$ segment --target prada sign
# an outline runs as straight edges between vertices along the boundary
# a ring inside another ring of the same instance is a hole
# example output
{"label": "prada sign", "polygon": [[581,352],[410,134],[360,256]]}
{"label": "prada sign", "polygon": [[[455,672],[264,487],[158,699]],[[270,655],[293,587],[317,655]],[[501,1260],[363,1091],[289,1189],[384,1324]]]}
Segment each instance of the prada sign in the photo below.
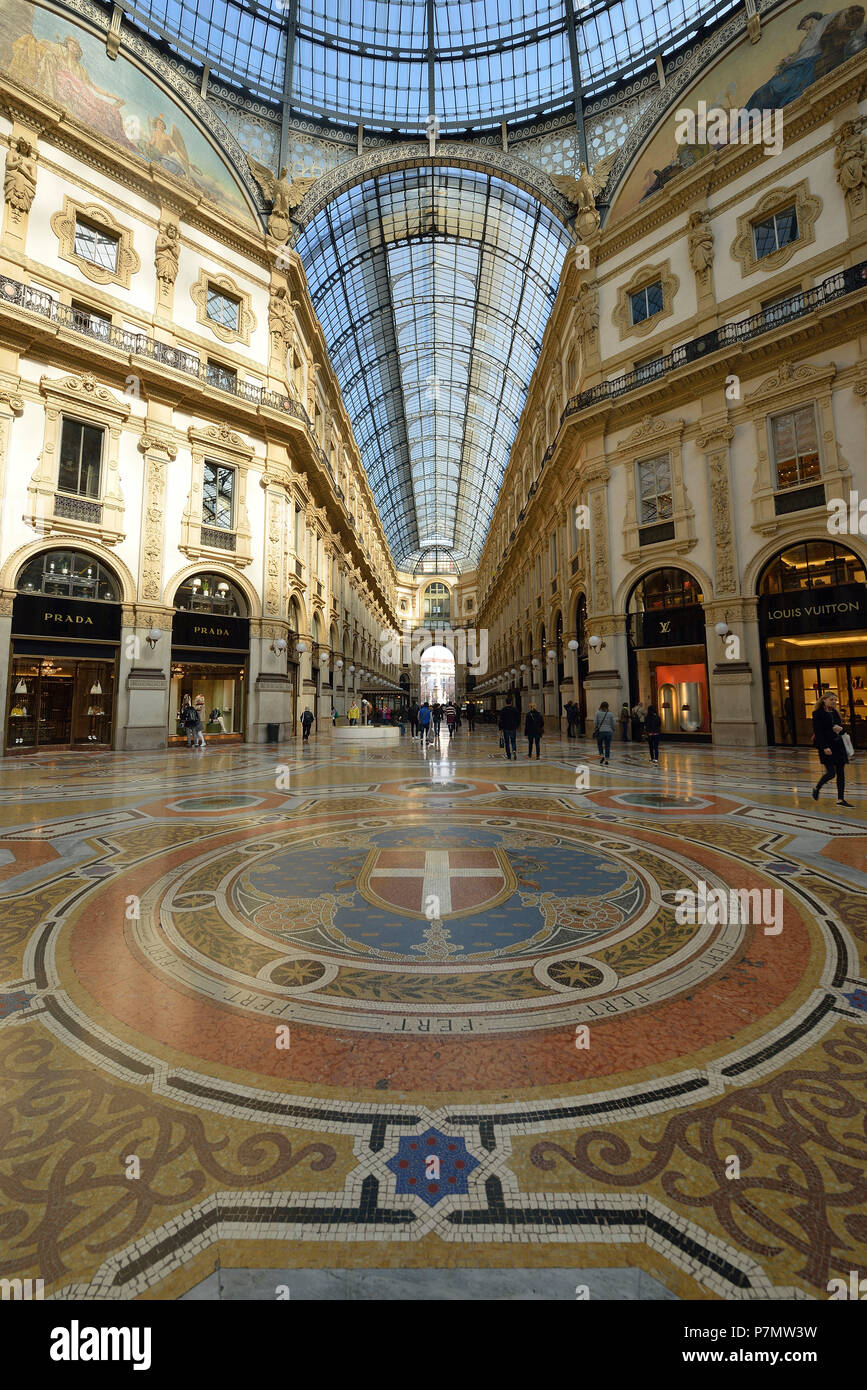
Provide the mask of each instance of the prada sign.
{"label": "prada sign", "polygon": [[815,633],[829,633],[867,628],[867,588],[862,583],[824,587],[760,596],[759,603],[760,630],[765,637]]}
{"label": "prada sign", "polygon": [[187,648],[196,647],[245,651],[249,650],[249,619],[225,616],[217,614],[177,611],[173,618],[172,641],[174,646]]}
{"label": "prada sign", "polygon": [[95,601],[66,599],[40,594],[16,594],[13,605],[13,633],[17,635],[42,636],[60,640],[119,641],[121,628],[121,606],[117,604]]}
{"label": "prada sign", "polygon": [[706,638],[705,614],[701,604],[693,604],[685,607],[648,611],[631,616],[633,643],[636,648],[650,648],[670,646],[704,645]]}

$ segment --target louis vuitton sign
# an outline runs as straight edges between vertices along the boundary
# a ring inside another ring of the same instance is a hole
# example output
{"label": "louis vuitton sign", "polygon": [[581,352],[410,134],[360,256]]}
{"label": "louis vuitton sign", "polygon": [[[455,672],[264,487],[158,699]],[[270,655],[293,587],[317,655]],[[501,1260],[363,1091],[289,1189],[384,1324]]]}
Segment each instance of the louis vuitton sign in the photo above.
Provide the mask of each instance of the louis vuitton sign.
{"label": "louis vuitton sign", "polygon": [[672,646],[687,646],[704,644],[706,637],[706,623],[703,607],[699,603],[686,606],[646,611],[631,615],[632,637],[635,648],[648,648]]}

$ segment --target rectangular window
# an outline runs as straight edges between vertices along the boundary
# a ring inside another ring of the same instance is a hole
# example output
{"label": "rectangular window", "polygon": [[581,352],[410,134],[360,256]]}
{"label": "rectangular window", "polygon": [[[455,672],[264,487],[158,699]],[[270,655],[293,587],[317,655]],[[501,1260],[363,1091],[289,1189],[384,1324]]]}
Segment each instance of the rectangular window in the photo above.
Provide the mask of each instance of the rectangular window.
{"label": "rectangular window", "polygon": [[660,312],[663,306],[662,282],[657,281],[630,295],[632,321],[633,325],[637,324]]}
{"label": "rectangular window", "polygon": [[668,455],[663,455],[637,463],[638,511],[638,524],[640,528],[670,520],[673,516],[673,508],[670,459]]}
{"label": "rectangular window", "polygon": [[235,468],[206,461],[204,467],[203,506],[203,519],[205,524],[227,530],[232,530],[234,518]]}
{"label": "rectangular window", "polygon": [[104,338],[109,337],[111,326],[111,319],[102,313],[94,310],[82,302],[71,300],[71,313],[72,325],[75,329]]}
{"label": "rectangular window", "polygon": [[207,317],[220,326],[238,332],[240,317],[240,304],[238,300],[209,284],[207,292],[206,309]]}
{"label": "rectangular window", "polygon": [[208,384],[227,391],[235,391],[237,387],[237,373],[234,369],[213,361],[209,359],[206,364],[206,377]]}
{"label": "rectangular window", "polygon": [[100,474],[104,432],[102,428],[64,417],[62,421],[58,486],[59,491],[89,498],[98,498],[100,494]]}
{"label": "rectangular window", "polygon": [[753,224],[754,244],[756,259],[762,259],[798,239],[799,234],[796,207],[791,206],[759,222]]}
{"label": "rectangular window", "polygon": [[74,242],[74,254],[103,269],[116,272],[118,259],[119,238],[103,229],[76,218]]}
{"label": "rectangular window", "polygon": [[819,479],[821,472],[815,411],[812,405],[771,418],[771,430],[773,455],[776,468],[777,488],[782,489],[796,486]]}

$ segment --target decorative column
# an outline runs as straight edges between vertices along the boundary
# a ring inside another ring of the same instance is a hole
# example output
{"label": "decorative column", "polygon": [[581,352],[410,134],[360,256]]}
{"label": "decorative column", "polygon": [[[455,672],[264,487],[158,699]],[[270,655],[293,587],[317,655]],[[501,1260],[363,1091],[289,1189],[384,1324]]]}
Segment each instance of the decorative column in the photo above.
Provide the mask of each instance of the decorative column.
{"label": "decorative column", "polygon": [[599,635],[605,643],[604,649],[588,649],[589,669],[584,684],[587,695],[587,734],[592,731],[595,710],[604,699],[616,716],[628,687],[628,660],[625,616],[611,613],[610,566],[610,544],[607,493],[610,470],[603,462],[598,464],[584,476],[583,482],[587,489],[590,514],[590,562],[591,582],[588,591],[587,635]]}
{"label": "decorative column", "polygon": [[[741,600],[737,554],[731,501],[730,444],[736,430],[725,417],[706,423],[697,438],[697,447],[705,453],[713,539],[714,569],[714,600],[706,603],[706,645],[709,676],[713,742],[726,746],[754,746],[765,741],[761,707],[761,688],[754,678],[754,669],[761,669],[757,620],[757,599]],[[722,638],[715,626],[724,622],[729,626],[729,634]]]}
{"label": "decorative column", "polygon": [[[169,468],[179,452],[172,438],[155,430],[149,419],[137,444],[143,455],[143,480],[137,604],[124,606],[118,686],[117,727],[121,746],[128,752],[167,747],[173,610],[164,607],[163,590],[164,537]],[[147,639],[151,632],[162,634],[152,645]]]}
{"label": "decorative column", "polygon": [[[290,635],[286,602],[287,492],[291,481],[288,463],[269,455],[259,483],[265,493],[263,565],[263,618],[251,623],[250,666],[250,707],[248,711],[248,739],[252,742],[267,742],[267,724],[277,724],[280,740],[290,737],[293,731],[293,703],[294,687],[288,669]],[[281,642],[285,644],[283,651],[274,650]]]}

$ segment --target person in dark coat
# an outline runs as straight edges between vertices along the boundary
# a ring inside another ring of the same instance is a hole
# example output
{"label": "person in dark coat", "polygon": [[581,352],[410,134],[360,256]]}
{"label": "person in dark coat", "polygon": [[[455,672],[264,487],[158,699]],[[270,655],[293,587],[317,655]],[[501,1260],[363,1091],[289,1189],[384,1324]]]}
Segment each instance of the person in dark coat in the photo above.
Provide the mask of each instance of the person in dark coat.
{"label": "person in dark coat", "polygon": [[851,806],[845,799],[845,768],[848,757],[842,738],[844,730],[843,717],[836,704],[836,696],[825,696],[819,703],[812,715],[814,741],[819,758],[826,770],[812,790],[812,798],[817,801],[822,787],[836,777],[837,805]]}
{"label": "person in dark coat", "polygon": [[644,726],[647,739],[651,763],[655,766],[659,766],[659,746],[661,730],[661,720],[655,706],[651,704],[647,709]]}
{"label": "person in dark coat", "polygon": [[314,722],[314,716],[309,707],[305,709],[300,717],[300,722],[302,726],[303,734],[303,742],[307,742],[309,739],[310,732]]}
{"label": "person in dark coat", "polygon": [[544,729],[544,718],[540,711],[536,708],[535,704],[531,703],[525,719],[524,731],[528,741],[528,758],[532,758],[535,743],[535,754],[537,761],[540,756],[540,739]]}
{"label": "person in dark coat", "polygon": [[409,708],[409,718],[411,734],[412,739],[416,738],[419,732],[418,718],[419,710],[419,706],[417,702],[413,701]]}
{"label": "person in dark coat", "polygon": [[516,738],[516,731],[519,723],[520,715],[510,695],[506,704],[500,712],[498,726],[502,734],[507,758],[511,760],[513,751],[517,761]]}

